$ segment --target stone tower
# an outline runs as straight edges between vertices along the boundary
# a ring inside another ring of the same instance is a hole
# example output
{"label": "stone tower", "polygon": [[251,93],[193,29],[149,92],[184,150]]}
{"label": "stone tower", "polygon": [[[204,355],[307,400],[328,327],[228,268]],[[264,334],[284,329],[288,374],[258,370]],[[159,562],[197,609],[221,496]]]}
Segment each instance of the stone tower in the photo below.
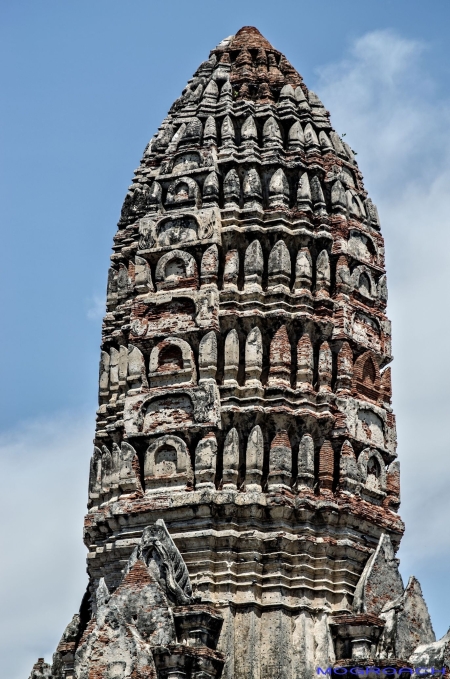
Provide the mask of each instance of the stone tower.
{"label": "stone tower", "polygon": [[327,110],[289,62],[254,28],[246,27],[217,46],[193,76],[146,149],[124,202],[111,256],[100,365],[99,405],[85,525],[89,586],[80,609],[64,633],[51,667],[38,660],[31,676],[58,679],[213,679],[312,679],[318,668],[379,663],[400,668],[433,653],[447,663],[449,639],[437,646],[419,584],[413,577],[404,589],[395,554],[404,529],[399,514],[399,464],[396,458],[395,420],[391,407],[391,346],[383,242],[377,210],[367,194],[351,148],[333,130]]}

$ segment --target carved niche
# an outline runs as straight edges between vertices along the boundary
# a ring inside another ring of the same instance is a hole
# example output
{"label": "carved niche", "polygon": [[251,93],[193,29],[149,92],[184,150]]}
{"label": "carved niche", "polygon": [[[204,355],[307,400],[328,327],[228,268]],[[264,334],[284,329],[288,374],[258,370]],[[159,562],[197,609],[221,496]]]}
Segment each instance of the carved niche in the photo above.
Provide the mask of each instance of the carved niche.
{"label": "carved niche", "polygon": [[171,291],[157,293],[149,300],[136,302],[132,307],[130,319],[130,342],[134,339],[145,339],[164,334],[186,333],[200,329],[219,330],[218,315],[219,302],[217,289],[210,288],[198,291],[193,290],[176,293]]}
{"label": "carved niche", "polygon": [[166,197],[166,207],[178,206],[180,204],[190,205],[199,207],[201,200],[199,187],[196,181],[191,177],[183,176],[173,181],[169,186]]}
{"label": "carved niche", "polygon": [[184,430],[193,427],[220,426],[220,400],[217,386],[214,380],[206,380],[198,387],[186,387],[181,384],[174,394],[173,387],[159,389],[146,394],[141,393],[126,397],[124,408],[124,423],[127,436],[134,436],[172,432]]}
{"label": "carved niche", "polygon": [[177,154],[172,163],[171,162],[172,167],[171,169],[172,173],[181,174],[189,170],[196,169],[203,164],[203,160],[200,156],[199,152],[192,151],[190,152],[184,152],[180,154]]}
{"label": "carved niche", "polygon": [[192,486],[193,482],[193,471],[188,449],[186,443],[179,437],[171,435],[165,435],[152,442],[146,451],[144,463],[144,475],[145,491],[150,492],[163,489],[178,490],[185,490],[187,486]]}
{"label": "carved niche", "polygon": [[172,217],[163,218],[158,224],[155,230],[158,244],[162,247],[198,240],[198,231],[199,225],[197,219],[191,214]]}
{"label": "carved niche", "polygon": [[380,353],[382,348],[380,327],[378,321],[361,312],[356,312],[353,317],[352,327],[354,340],[374,350],[376,353]]}
{"label": "carved niche", "polygon": [[165,215],[158,220],[148,216],[142,218],[139,222],[139,232],[140,236],[139,245],[140,251],[145,251],[149,249],[169,248],[175,245],[181,245],[195,243],[201,241],[219,242],[220,223],[220,213],[218,208],[205,208],[191,212],[171,210],[170,215]]}
{"label": "carved niche", "polygon": [[192,386],[196,384],[197,378],[193,352],[190,346],[186,341],[176,337],[168,337],[156,345],[151,351],[149,365],[149,372],[150,388],[166,386],[172,386],[185,385]]}
{"label": "carved niche", "polygon": [[370,444],[383,448],[385,447],[384,423],[381,417],[371,409],[366,409],[360,408],[357,413],[356,428],[356,435],[358,439]]}
{"label": "carved niche", "polygon": [[385,493],[386,489],[386,474],[385,463],[381,455],[377,450],[371,448],[367,448],[362,451],[358,458],[358,467],[360,474],[361,482],[365,485],[365,490],[371,493]]}
{"label": "carved niche", "polygon": [[350,237],[348,241],[347,250],[348,254],[352,255],[356,259],[369,262],[377,262],[377,254],[375,246],[371,238],[367,235],[353,228],[350,232]]}
{"label": "carved niche", "polygon": [[191,254],[179,249],[176,249],[163,255],[159,260],[157,264],[155,274],[157,291],[177,288],[198,288],[198,269],[194,258]]}
{"label": "carved niche", "polygon": [[360,265],[354,269],[350,278],[353,289],[365,298],[374,299],[377,297],[377,288],[371,271],[366,265]]}
{"label": "carved niche", "polygon": [[353,388],[355,395],[362,395],[374,401],[378,400],[380,393],[380,387],[381,381],[378,363],[370,351],[368,351],[358,357],[354,364],[353,375]]}

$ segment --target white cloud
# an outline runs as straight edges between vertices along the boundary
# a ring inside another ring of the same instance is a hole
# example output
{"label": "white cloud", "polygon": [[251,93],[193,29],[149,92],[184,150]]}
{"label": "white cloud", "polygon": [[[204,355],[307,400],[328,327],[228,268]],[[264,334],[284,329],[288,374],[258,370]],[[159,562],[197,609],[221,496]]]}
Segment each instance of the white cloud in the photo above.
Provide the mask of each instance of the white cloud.
{"label": "white cloud", "polygon": [[442,144],[438,134],[442,121],[438,118],[441,112],[436,98],[432,81],[424,71],[421,58],[424,48],[424,44],[404,39],[390,31],[378,31],[366,35],[355,42],[346,58],[342,62],[325,67],[319,71],[319,87],[326,106],[332,111],[332,120],[340,133],[349,133],[350,144],[364,160],[360,164],[364,174],[382,191],[385,197],[398,192],[400,182],[412,180],[412,165],[416,173],[428,175],[429,153],[440,149]]}
{"label": "white cloud", "polygon": [[15,429],[0,435],[0,456],[2,475],[2,489],[0,500],[2,558],[0,562],[0,638],[1,676],[10,679],[23,679],[29,675],[33,663],[43,655],[49,660],[72,614],[77,612],[87,583],[85,571],[86,550],[82,541],[83,517],[86,507],[89,460],[92,449],[93,416],[62,414],[49,419],[25,423]]}
{"label": "white cloud", "polygon": [[89,306],[87,312],[87,319],[97,321],[102,319],[106,311],[106,300],[104,295],[93,294],[89,301]]}
{"label": "white cloud", "polygon": [[378,205],[386,246],[388,281],[390,294],[389,315],[393,322],[393,344],[395,360],[393,364],[394,406],[398,421],[399,453],[402,469],[402,515],[408,527],[400,551],[404,578],[414,572],[421,577],[438,634],[443,634],[450,622],[450,595],[445,583],[433,577],[434,572],[444,571],[450,557],[450,534],[447,527],[450,511],[450,494],[446,491],[450,474],[450,454],[446,423],[450,407],[449,318],[448,307],[450,259],[450,138],[448,134],[450,119],[450,101],[440,98],[436,85],[424,65],[425,46],[388,31],[368,33],[354,43],[345,59],[318,71],[317,91],[332,114],[332,123],[338,131],[347,133],[346,141],[358,152],[357,161],[365,177],[366,189]]}
{"label": "white cloud", "polygon": [[[387,31],[370,33],[355,42],[342,62],[320,69],[316,89],[331,113],[334,126],[358,153],[358,160],[370,194],[379,207],[386,244],[390,295],[389,314],[393,321],[394,355],[394,404],[398,422],[403,493],[401,513],[408,526],[401,551],[405,577],[412,571],[419,575],[425,593],[438,603],[430,608],[439,634],[450,621],[447,582],[430,581],[433,567],[447,565],[450,556],[449,529],[450,495],[447,491],[450,455],[446,426],[450,405],[448,342],[450,327],[448,304],[450,260],[450,137],[448,133],[450,103],[441,100],[423,61],[425,46]],[[3,519],[0,530],[4,556],[0,564],[0,642],[1,672],[5,679],[24,679],[38,656],[50,658],[70,617],[78,608],[85,586],[85,549],[82,543],[82,522],[86,504],[88,471],[94,425],[92,412],[89,416],[60,415],[44,421],[25,424],[0,437],[0,455],[3,483],[0,504]],[[94,295],[88,316],[97,320],[104,312],[104,297]]]}

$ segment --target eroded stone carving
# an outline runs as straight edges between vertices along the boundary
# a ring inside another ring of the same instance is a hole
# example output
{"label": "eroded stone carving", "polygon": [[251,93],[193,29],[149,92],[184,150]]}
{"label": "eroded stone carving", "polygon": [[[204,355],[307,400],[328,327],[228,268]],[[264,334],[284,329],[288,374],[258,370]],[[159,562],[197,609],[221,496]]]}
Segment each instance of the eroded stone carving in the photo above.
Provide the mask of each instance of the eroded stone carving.
{"label": "eroded stone carving", "polygon": [[245,367],[246,383],[247,385],[256,387],[260,386],[260,379],[262,367],[262,336],[259,328],[255,326],[247,336],[245,348]]}
{"label": "eroded stone carving", "polygon": [[[163,520],[159,519],[155,523],[144,529],[140,543],[131,555],[118,588],[111,593],[102,577],[96,590],[96,612],[84,631],[77,648],[73,671],[74,679],[84,679],[94,675],[105,679],[131,676],[137,679],[160,676],[165,663],[160,650],[171,648],[179,660],[181,667],[192,665],[189,657],[198,655],[200,664],[209,647],[196,646],[189,653],[184,645],[178,643],[174,617],[175,605],[187,607],[185,617],[193,600],[189,576],[184,562],[167,529]],[[207,676],[217,676],[223,664],[223,657],[213,651],[215,672]],[[188,629],[193,626],[186,620]]]}
{"label": "eroded stone carving", "polygon": [[193,482],[193,472],[188,450],[186,444],[180,437],[169,435],[165,435],[153,441],[145,453],[144,468],[145,491],[158,491],[163,488],[175,490],[181,490]]}
{"label": "eroded stone carving", "polygon": [[299,447],[298,460],[298,476],[297,481],[299,490],[313,488],[314,484],[314,443],[312,438],[309,434],[305,434],[301,439]]}
{"label": "eroded stone carving", "polygon": [[237,378],[239,367],[239,338],[236,330],[232,329],[227,334],[225,339],[224,358],[224,383],[233,386],[237,385]]}
{"label": "eroded stone carving", "polygon": [[252,290],[253,288],[261,286],[262,277],[264,266],[264,261],[263,254],[260,242],[258,240],[254,240],[248,247],[245,253],[244,263],[245,285],[246,289]]}
{"label": "eroded stone carving", "polygon": [[260,426],[255,426],[249,434],[246,453],[246,486],[248,491],[257,491],[261,490],[261,482],[263,470],[264,444],[262,433]]}
{"label": "eroded stone carving", "polygon": [[295,273],[295,282],[294,286],[295,290],[310,290],[312,278],[312,260],[308,248],[301,248],[297,255]]}
{"label": "eroded stone carving", "polygon": [[427,607],[423,597],[420,585],[417,579],[411,576],[402,596],[385,604],[379,616],[386,622],[378,647],[378,654],[380,658],[410,658],[417,646],[435,643],[435,637]]}
{"label": "eroded stone carving", "polygon": [[379,615],[387,603],[392,601],[403,595],[403,585],[401,576],[398,570],[398,561],[395,556],[389,534],[383,533],[380,537],[377,547],[367,563],[355,590],[353,607],[354,613],[368,613]]}
{"label": "eroded stone carving", "polygon": [[224,471],[223,472],[223,485],[224,489],[236,489],[239,465],[239,437],[236,429],[232,428],[227,434],[224,445],[223,460]]}
{"label": "eroded stone carving", "polygon": [[[109,271],[99,376],[99,407],[89,482],[89,502],[84,541],[88,549],[89,592],[59,645],[52,668],[40,660],[33,669],[32,679],[169,679],[214,679],[309,679],[336,661],[348,669],[366,660],[388,663],[449,663],[448,635],[436,643],[418,583],[412,578],[404,591],[395,556],[404,527],[399,516],[400,478],[392,401],[390,324],[385,314],[387,295],[383,242],[377,209],[368,197],[353,151],[332,128],[328,112],[286,58],[251,26],[222,41],[198,68],[145,151],[123,205]],[[179,549],[162,524],[154,521],[163,515]]]}
{"label": "eroded stone carving", "polygon": [[275,490],[280,490],[284,488],[290,489],[292,477],[292,450],[288,434],[285,430],[280,430],[275,436],[271,443],[269,457],[269,465],[268,486],[269,492]]}
{"label": "eroded stone carving", "polygon": [[196,488],[215,488],[215,483],[214,485],[216,467],[217,451],[217,442],[213,433],[208,433],[197,445],[195,453],[195,466]]}
{"label": "eroded stone carving", "polygon": [[313,350],[312,344],[308,333],[304,333],[298,342],[297,353],[297,389],[304,391],[312,391],[313,371],[314,367]]}
{"label": "eroded stone carving", "polygon": [[291,261],[289,252],[283,240],[279,240],[274,246],[270,253],[268,261],[268,287],[272,288],[280,286],[285,290],[288,291],[290,286],[291,270]]}

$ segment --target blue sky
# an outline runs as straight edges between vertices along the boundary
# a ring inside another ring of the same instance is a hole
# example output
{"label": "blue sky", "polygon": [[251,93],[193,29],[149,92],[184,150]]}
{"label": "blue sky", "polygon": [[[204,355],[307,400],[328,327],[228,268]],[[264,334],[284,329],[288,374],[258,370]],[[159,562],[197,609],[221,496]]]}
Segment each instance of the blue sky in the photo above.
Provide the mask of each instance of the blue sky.
{"label": "blue sky", "polygon": [[81,533],[96,402],[100,330],[109,255],[122,201],[144,148],[191,75],[216,44],[245,25],[255,25],[289,59],[330,110],[334,126],[356,150],[369,192],[379,208],[386,245],[394,353],[394,405],[398,420],[399,448],[403,476],[401,513],[408,525],[400,555],[404,580],[413,572],[421,581],[439,637],[450,625],[448,575],[450,552],[448,482],[450,471],[447,425],[449,410],[448,306],[450,255],[450,44],[448,38],[450,3],[446,0],[425,3],[414,0],[227,1],[88,0],[0,0],[1,143],[0,182],[3,257],[0,269],[0,302],[3,325],[1,373],[0,450],[4,483],[0,509],[9,519],[1,523],[0,610],[11,611],[0,620],[0,677],[15,679],[26,676],[36,656],[50,655],[81,597],[85,581]]}

